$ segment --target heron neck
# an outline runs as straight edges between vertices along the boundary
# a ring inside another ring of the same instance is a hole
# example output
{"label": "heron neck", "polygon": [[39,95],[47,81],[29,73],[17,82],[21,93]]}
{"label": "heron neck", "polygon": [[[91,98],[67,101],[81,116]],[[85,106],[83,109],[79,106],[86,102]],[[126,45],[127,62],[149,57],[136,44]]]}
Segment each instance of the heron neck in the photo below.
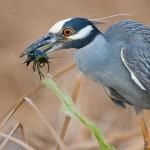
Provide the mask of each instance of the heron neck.
{"label": "heron neck", "polygon": [[89,50],[93,51],[94,49],[103,50],[103,51],[107,49],[106,46],[107,48],[108,43],[106,39],[103,35],[104,34],[99,33],[93,40],[94,41],[92,41],[84,47],[79,49],[76,49],[76,51]]}
{"label": "heron neck", "polygon": [[[95,66],[99,65],[99,67],[105,65],[103,64],[107,65],[108,61],[107,60],[108,57],[106,56],[110,55],[110,54],[107,47],[108,46],[107,41],[102,34],[100,34],[94,39],[95,40],[86,46],[80,49],[76,49],[74,57],[75,62],[77,66],[81,71],[82,72],[85,74],[89,74],[90,72],[90,74],[95,70],[93,70]],[[103,68],[102,69],[103,71]]]}

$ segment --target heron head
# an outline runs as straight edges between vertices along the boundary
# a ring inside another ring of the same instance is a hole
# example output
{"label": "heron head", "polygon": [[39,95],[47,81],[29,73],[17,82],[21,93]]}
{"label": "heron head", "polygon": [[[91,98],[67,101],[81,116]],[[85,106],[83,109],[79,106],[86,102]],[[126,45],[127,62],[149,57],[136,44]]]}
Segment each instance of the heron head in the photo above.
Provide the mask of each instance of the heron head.
{"label": "heron head", "polygon": [[100,32],[96,27],[92,21],[89,20],[91,19],[79,18],[69,18],[71,19],[66,19],[58,22],[51,27],[48,32],[48,33],[38,40],[29,46],[20,56],[21,57],[22,57],[27,54],[32,53],[33,51],[38,49],[41,50],[46,53],[61,49],[65,49],[74,48],[79,49],[86,46],[94,40],[94,39]]}

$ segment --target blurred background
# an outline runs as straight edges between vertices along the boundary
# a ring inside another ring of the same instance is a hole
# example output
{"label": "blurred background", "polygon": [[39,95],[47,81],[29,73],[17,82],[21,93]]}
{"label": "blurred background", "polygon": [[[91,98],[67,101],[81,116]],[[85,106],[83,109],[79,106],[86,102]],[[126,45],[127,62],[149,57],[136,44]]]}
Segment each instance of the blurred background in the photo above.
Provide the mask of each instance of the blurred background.
{"label": "blurred background", "polygon": [[[150,0],[128,0],[124,1],[116,0],[111,1],[107,0],[32,0],[28,1],[22,0],[1,0],[0,3],[0,67],[0,118],[1,123],[6,116],[17,104],[21,99],[21,97],[28,96],[26,93],[32,89],[36,88],[41,85],[38,74],[32,72],[31,66],[28,68],[22,64],[24,58],[19,60],[19,56],[26,47],[46,33],[53,24],[62,19],[74,17],[97,18],[101,18],[120,13],[132,13],[132,15],[124,17],[123,16],[110,19],[109,23],[97,27],[103,32],[109,25],[120,20],[135,20],[150,26],[149,18],[150,10]],[[136,116],[132,108],[128,107],[128,110],[124,110],[116,106],[111,102],[101,86],[85,76],[82,81],[80,90],[76,104],[79,110],[84,116],[93,121],[96,126],[102,131],[107,142],[120,150],[139,150],[143,149],[143,140]],[[43,150],[52,149],[56,144],[55,140],[38,116],[28,104],[24,103],[15,113],[11,119],[0,129],[2,131],[8,134],[16,124],[21,122],[25,130],[29,144],[37,150]],[[47,87],[43,86],[31,94],[29,96],[55,129],[59,134],[63,124],[64,115],[60,110],[61,103],[56,97],[54,93]],[[98,150],[98,145],[90,134],[88,130],[83,127],[79,122],[72,118],[64,140],[69,150]],[[62,88],[68,90],[71,95],[76,79],[79,72],[75,66],[57,77],[57,81]],[[56,61],[52,62],[50,70],[52,74],[72,62],[73,62],[73,50],[54,52],[51,56],[59,57]],[[23,148],[12,142],[8,142],[4,149],[7,150],[23,150]],[[145,117],[147,125],[150,127],[150,118],[149,120],[150,111],[145,111]],[[13,136],[17,138],[22,139],[19,129]]]}

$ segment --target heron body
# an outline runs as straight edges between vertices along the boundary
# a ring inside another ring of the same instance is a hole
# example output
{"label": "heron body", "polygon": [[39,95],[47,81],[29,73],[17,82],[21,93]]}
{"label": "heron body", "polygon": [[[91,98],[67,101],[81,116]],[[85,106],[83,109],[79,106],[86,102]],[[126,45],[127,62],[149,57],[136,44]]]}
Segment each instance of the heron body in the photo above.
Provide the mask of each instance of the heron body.
{"label": "heron body", "polygon": [[[122,61],[121,56],[121,49],[125,46],[129,44],[131,44],[142,47],[148,47],[150,43],[145,44],[143,40],[143,35],[135,33],[135,28],[133,27],[138,27],[141,25],[136,22],[130,21],[122,21],[120,22],[115,24],[108,28],[102,35],[99,31],[99,33],[96,37],[93,42],[92,42],[88,45],[80,49],[76,49],[74,58],[77,66],[83,73],[91,78],[97,82],[107,87],[110,87],[117,91],[122,97],[135,107],[143,108],[146,109],[150,109],[150,96],[148,92],[142,89],[132,80],[130,72],[129,72]],[[150,32],[150,28],[148,28],[149,30],[149,34]],[[132,32],[132,29],[134,29],[134,32]]]}
{"label": "heron body", "polygon": [[97,82],[103,85],[111,99],[117,104],[125,108],[125,103],[132,105],[139,110],[146,109],[150,109],[150,56],[150,27],[144,25],[140,23],[133,21],[121,21],[114,24],[109,27],[104,33],[100,32],[93,22],[87,19],[83,18],[71,18],[60,21],[52,26],[47,34],[27,48],[21,55],[21,57],[27,54],[32,53],[35,49],[42,48],[44,53],[62,49],[76,48],[75,49],[74,59],[77,66],[81,72]]}

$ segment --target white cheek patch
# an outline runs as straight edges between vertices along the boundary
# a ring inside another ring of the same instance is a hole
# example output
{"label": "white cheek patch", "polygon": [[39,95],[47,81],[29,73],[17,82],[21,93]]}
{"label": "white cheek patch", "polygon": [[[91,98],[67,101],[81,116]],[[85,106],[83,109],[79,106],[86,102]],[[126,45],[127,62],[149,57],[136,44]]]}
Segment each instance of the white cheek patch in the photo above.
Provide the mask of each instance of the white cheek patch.
{"label": "white cheek patch", "polygon": [[65,23],[68,21],[69,21],[73,18],[68,18],[70,19],[66,19],[58,22],[52,26],[49,30],[49,32],[54,33],[56,33],[60,31]]}
{"label": "white cheek patch", "polygon": [[146,90],[140,82],[136,77],[134,74],[134,73],[127,65],[125,60],[123,56],[123,49],[122,47],[121,54],[121,58],[125,66],[129,71],[132,79],[141,89]]}
{"label": "white cheek patch", "polygon": [[69,36],[68,38],[75,40],[78,39],[82,39],[90,34],[93,29],[94,28],[90,25],[87,26],[79,31],[77,34]]}

